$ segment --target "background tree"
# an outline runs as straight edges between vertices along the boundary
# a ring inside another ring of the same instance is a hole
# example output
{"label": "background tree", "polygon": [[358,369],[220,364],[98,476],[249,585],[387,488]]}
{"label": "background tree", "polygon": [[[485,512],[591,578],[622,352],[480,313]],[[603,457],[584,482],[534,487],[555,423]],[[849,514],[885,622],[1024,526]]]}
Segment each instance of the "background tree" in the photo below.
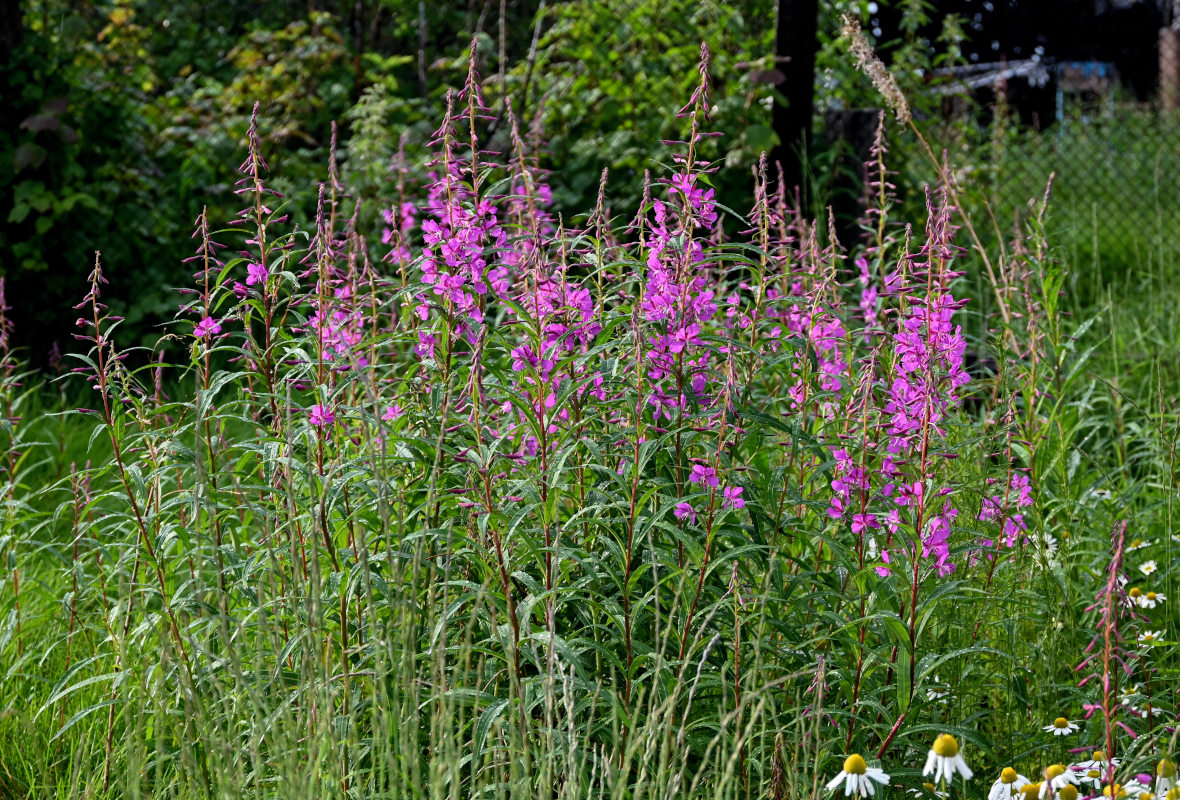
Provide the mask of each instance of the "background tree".
{"label": "background tree", "polygon": [[804,160],[809,150],[809,139],[812,126],[814,101],[815,59],[818,47],[817,31],[818,15],[818,0],[777,0],[775,51],[777,68],[783,74],[779,86],[785,102],[777,103],[773,109],[772,126],[779,141],[771,152],[771,160],[782,164],[784,181],[788,187],[803,186],[805,182]]}

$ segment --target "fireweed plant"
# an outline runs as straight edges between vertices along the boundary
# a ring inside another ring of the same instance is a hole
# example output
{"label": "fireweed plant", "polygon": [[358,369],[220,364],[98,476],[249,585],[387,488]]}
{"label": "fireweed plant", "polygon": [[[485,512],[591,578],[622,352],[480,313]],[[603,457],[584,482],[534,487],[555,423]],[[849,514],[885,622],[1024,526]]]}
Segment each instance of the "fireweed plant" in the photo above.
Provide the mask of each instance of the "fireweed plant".
{"label": "fireweed plant", "polygon": [[[504,153],[484,146],[489,118],[474,59],[463,89],[448,96],[421,186],[399,155],[375,231],[331,159],[313,224],[295,225],[268,184],[256,109],[237,188],[243,211],[222,230],[201,214],[194,227],[194,282],[166,339],[183,343],[188,359],[133,371],[116,344],[119,320],[103,306],[101,256],[78,310],[78,337],[91,347],[75,367],[91,398],[71,419],[90,433],[89,456],[30,439],[0,284],[0,378],[5,411],[4,601],[0,789],[11,796],[342,797],[818,797],[830,790],[852,795],[1175,797],[1175,619],[1168,612],[1177,552],[1166,531],[1140,534],[1116,513],[1103,462],[1087,454],[1083,363],[1060,313],[1061,272],[1045,248],[1044,205],[1004,251],[989,292],[1004,305],[998,320],[973,309],[951,173],[927,192],[926,220],[896,221],[883,118],[871,159],[861,242],[839,243],[828,221],[805,219],[764,161],[753,173],[753,206],[744,212],[719,207],[710,184],[719,149],[709,121],[709,54],[703,47],[697,87],[679,112],[685,139],[668,143],[670,167],[645,179],[642,207],[616,218],[605,172],[595,210],[574,224],[551,211],[538,130],[523,128],[506,103]],[[971,347],[996,368],[969,373]]]}

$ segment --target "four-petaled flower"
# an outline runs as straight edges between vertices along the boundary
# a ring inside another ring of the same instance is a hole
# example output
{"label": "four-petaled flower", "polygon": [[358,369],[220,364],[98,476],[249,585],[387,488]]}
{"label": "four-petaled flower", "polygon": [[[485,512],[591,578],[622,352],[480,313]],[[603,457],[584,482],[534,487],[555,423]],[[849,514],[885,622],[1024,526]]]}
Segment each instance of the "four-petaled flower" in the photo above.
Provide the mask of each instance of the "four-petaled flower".
{"label": "four-petaled flower", "polygon": [[309,420],[312,425],[317,427],[321,427],[333,424],[335,420],[335,415],[333,410],[327,405],[317,404],[312,406],[309,412]]}
{"label": "four-petaled flower", "polygon": [[197,325],[194,331],[194,336],[198,338],[203,338],[220,334],[222,329],[220,323],[216,320],[210,317],[204,317]]}
{"label": "four-petaled flower", "polygon": [[713,468],[702,464],[694,464],[690,476],[690,482],[705,484],[714,488],[718,487],[720,482]]}
{"label": "four-petaled flower", "polygon": [[723,493],[725,500],[724,505],[728,508],[738,509],[746,507],[745,501],[741,496],[744,487],[739,487],[729,486],[724,489]]}
{"label": "four-petaled flower", "polygon": [[247,269],[247,278],[246,285],[251,286],[257,284],[265,284],[268,277],[268,271],[265,266],[257,263],[249,263]]}

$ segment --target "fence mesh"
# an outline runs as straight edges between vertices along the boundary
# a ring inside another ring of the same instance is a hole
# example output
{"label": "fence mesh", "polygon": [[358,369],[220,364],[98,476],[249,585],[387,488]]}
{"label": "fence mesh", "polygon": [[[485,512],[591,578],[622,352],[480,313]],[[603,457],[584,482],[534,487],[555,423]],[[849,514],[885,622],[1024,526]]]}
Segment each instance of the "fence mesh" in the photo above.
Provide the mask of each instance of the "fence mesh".
{"label": "fence mesh", "polygon": [[[1048,178],[1053,175],[1049,236],[1077,264],[1099,263],[1107,275],[1144,263],[1180,241],[1180,19],[1158,31],[1158,74],[1146,85],[1131,85],[1114,61],[1042,59],[973,65],[935,73],[929,89],[939,100],[916,124],[934,148],[946,151],[960,183],[980,206],[972,211],[993,215],[997,224],[988,226],[1006,233],[1029,209],[1029,200],[1043,196]],[[867,154],[878,114],[871,110],[829,112],[824,122],[828,142],[840,141],[848,153],[846,165]],[[912,158],[909,167],[916,179],[899,181],[898,186],[920,186],[934,177],[927,159]]]}

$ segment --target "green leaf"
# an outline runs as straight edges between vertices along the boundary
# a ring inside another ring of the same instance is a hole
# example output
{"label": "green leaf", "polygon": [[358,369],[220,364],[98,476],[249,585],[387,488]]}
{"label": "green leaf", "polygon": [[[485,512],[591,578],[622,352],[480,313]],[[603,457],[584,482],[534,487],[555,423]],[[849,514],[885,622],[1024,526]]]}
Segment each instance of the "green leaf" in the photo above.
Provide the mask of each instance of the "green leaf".
{"label": "green leaf", "polygon": [[508,705],[509,699],[499,699],[482,712],[477,723],[473,741],[473,761],[478,764],[478,760],[483,750],[489,731]]}

